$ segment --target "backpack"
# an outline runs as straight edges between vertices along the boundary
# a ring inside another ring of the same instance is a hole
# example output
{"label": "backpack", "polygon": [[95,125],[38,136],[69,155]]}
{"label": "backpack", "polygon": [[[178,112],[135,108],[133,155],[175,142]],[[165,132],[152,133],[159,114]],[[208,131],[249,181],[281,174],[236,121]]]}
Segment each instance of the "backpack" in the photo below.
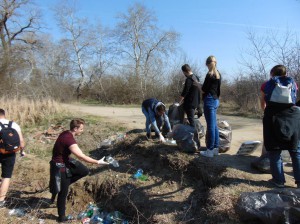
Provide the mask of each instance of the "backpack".
{"label": "backpack", "polygon": [[295,104],[296,102],[297,94],[297,90],[296,85],[293,79],[294,78],[284,76],[280,77],[281,76],[276,76],[274,77],[273,77],[267,82],[264,90],[266,103],[267,102],[272,102],[284,104]]}
{"label": "backpack", "polygon": [[0,121],[1,130],[0,131],[0,153],[3,154],[7,154],[16,152],[20,150],[20,138],[18,132],[14,129],[12,127],[12,121],[9,121],[9,122],[8,126],[7,124],[3,125]]}

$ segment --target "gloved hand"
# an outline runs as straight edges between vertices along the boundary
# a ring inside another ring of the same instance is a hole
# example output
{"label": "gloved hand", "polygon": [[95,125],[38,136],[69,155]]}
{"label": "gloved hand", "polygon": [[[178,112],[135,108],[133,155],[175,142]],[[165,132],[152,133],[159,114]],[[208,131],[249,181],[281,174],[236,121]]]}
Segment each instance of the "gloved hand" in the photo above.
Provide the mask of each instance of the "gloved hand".
{"label": "gloved hand", "polygon": [[109,163],[105,161],[104,162],[105,157],[105,155],[102,159],[98,160],[98,165],[108,165]]}
{"label": "gloved hand", "polygon": [[163,143],[166,142],[165,138],[163,136],[161,132],[159,135],[159,141]]}

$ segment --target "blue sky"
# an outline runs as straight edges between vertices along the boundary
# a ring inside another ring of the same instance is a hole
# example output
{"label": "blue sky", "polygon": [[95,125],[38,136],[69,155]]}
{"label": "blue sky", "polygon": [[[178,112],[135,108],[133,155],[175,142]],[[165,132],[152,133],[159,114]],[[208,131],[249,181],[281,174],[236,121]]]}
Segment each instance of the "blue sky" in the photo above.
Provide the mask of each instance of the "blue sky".
{"label": "blue sky", "polygon": [[[155,13],[159,27],[166,30],[173,29],[181,34],[180,46],[185,52],[188,58],[199,63],[204,66],[205,59],[210,55],[216,55],[218,62],[218,66],[221,71],[225,71],[228,75],[235,74],[239,66],[237,62],[243,49],[249,48],[249,43],[246,37],[246,32],[250,29],[256,33],[263,35],[270,29],[285,33],[288,29],[293,32],[297,33],[300,40],[300,0],[212,0],[208,1],[200,0],[143,0],[139,1],[121,0],[77,0],[81,14],[93,20],[99,20],[103,26],[109,27],[113,27],[116,22],[116,15],[119,13],[125,13],[128,7],[135,2],[139,2]],[[51,28],[47,31],[54,36],[60,35],[50,8],[61,1],[49,0],[36,0],[36,3],[43,8],[46,24]]]}

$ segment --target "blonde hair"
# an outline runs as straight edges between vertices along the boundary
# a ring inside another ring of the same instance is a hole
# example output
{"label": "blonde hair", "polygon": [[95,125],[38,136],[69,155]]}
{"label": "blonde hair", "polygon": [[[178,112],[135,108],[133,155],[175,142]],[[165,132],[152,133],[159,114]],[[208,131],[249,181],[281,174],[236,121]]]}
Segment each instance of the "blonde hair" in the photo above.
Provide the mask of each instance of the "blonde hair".
{"label": "blonde hair", "polygon": [[217,61],[215,57],[211,55],[212,56],[209,56],[206,60],[206,65],[208,66],[209,64],[213,65],[209,68],[209,72],[208,72],[210,75],[211,76],[215,75],[216,77],[216,79],[220,79],[220,75],[217,69],[216,64],[217,66]]}

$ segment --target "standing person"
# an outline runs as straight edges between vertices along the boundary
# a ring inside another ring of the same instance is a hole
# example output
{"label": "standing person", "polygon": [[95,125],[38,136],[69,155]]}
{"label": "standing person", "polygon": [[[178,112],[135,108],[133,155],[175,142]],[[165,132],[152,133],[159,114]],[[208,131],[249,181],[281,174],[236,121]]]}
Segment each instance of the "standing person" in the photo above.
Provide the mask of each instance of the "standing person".
{"label": "standing person", "polygon": [[[0,208],[5,206],[5,198],[8,190],[14,167],[16,157],[16,153],[14,152],[12,153],[4,154],[0,153],[0,160],[2,173],[1,175],[2,179],[0,187]],[[19,136],[21,153],[23,153],[23,150],[25,146],[25,144],[24,140],[20,126],[16,123],[12,121],[11,127],[16,130]],[[0,110],[0,121],[1,123],[0,130],[2,130],[2,125],[8,126],[10,122],[10,121],[6,119],[5,114],[5,110],[1,109]]]}
{"label": "standing person", "polygon": [[[183,105],[183,109],[187,116],[188,121],[190,126],[195,127],[194,117],[195,115],[195,110],[199,108],[200,102],[200,93],[199,89],[194,83],[195,81],[199,82],[200,81],[197,75],[193,74],[191,68],[188,64],[184,64],[181,68],[184,75],[185,75],[186,79],[185,81],[183,90],[180,97],[179,103]],[[199,114],[198,117],[200,116]]]}
{"label": "standing person", "polygon": [[[284,187],[285,180],[281,155],[282,150],[288,150],[291,157],[295,182],[300,189],[300,146],[299,142],[300,134],[300,112],[299,107],[293,106],[296,104],[297,92],[297,86],[295,82],[292,78],[287,76],[285,66],[281,65],[277,65],[272,68],[271,72],[273,76],[266,84],[263,90],[265,98],[266,106],[264,111],[263,124],[263,132],[264,144],[269,156],[272,178],[270,181],[277,187]],[[279,86],[284,86],[280,92],[284,94],[278,94],[277,88],[282,88]]]}
{"label": "standing person", "polygon": [[169,119],[166,113],[166,109],[165,105],[161,102],[154,98],[150,98],[145,100],[142,102],[142,111],[146,118],[146,135],[149,140],[151,137],[151,125],[154,129],[157,137],[159,137],[159,141],[161,142],[165,142],[165,139],[160,130],[162,126],[162,124],[166,125],[166,131],[169,132],[171,131],[171,126],[169,120]]}
{"label": "standing person", "polygon": [[52,194],[52,201],[53,203],[58,192],[57,204],[58,214],[58,222],[63,222],[68,220],[65,215],[66,205],[66,200],[68,193],[69,185],[75,182],[83,177],[87,176],[89,172],[88,168],[78,161],[69,157],[73,153],[77,158],[89,163],[100,165],[107,165],[108,163],[104,161],[105,156],[101,160],[96,160],[84,154],[77,144],[74,137],[79,135],[83,132],[84,128],[85,121],[82,119],[75,119],[70,122],[70,130],[65,131],[60,134],[56,141],[53,149],[52,158],[50,162],[50,191]]}
{"label": "standing person", "polygon": [[219,151],[219,132],[217,124],[217,109],[219,106],[219,101],[221,81],[221,75],[217,69],[217,59],[213,56],[209,56],[206,61],[206,65],[209,71],[206,76],[202,87],[204,106],[204,114],[207,126],[206,139],[206,150],[200,152],[201,155],[207,157],[213,157],[214,155],[218,155]]}

